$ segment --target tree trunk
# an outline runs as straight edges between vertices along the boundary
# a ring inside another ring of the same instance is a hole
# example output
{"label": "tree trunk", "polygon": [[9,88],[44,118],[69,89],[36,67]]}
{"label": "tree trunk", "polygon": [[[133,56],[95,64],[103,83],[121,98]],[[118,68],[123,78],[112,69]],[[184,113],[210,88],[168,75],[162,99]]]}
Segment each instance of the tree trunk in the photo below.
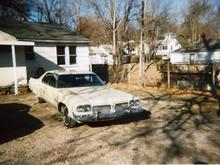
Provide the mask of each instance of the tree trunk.
{"label": "tree trunk", "polygon": [[117,60],[113,62],[117,65],[118,65],[118,59],[116,56],[116,7],[115,0],[114,0],[112,9],[113,11],[113,15],[112,26],[113,32],[112,33],[113,37],[112,35],[113,43],[113,47],[112,54],[113,52],[113,57],[116,57],[115,60]]}

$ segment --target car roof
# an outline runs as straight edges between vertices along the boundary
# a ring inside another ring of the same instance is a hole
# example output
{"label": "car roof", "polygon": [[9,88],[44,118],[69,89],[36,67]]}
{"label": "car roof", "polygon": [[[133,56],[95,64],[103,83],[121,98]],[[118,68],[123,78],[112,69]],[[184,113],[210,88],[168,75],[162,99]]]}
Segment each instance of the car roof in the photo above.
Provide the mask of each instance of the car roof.
{"label": "car roof", "polygon": [[95,74],[92,72],[87,71],[83,71],[69,70],[53,70],[51,71],[46,72],[49,73],[53,73],[59,75],[76,74]]}

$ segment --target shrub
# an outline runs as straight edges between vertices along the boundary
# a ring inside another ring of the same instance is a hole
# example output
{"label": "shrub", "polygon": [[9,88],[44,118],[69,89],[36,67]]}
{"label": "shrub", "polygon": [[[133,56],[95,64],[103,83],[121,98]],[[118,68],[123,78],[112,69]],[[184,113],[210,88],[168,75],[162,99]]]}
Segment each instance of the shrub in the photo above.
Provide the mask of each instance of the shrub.
{"label": "shrub", "polygon": [[130,59],[130,63],[138,63],[139,61],[139,56],[135,55],[132,55]]}

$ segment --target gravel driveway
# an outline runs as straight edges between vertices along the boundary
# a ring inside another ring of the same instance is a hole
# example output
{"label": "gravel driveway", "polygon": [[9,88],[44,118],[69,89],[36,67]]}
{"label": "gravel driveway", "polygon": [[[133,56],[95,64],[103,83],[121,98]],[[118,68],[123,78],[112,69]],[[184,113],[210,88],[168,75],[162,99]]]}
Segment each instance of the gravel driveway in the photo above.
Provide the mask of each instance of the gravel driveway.
{"label": "gravel driveway", "polygon": [[74,128],[68,129],[62,125],[62,117],[58,111],[49,104],[45,103],[41,104],[36,103],[35,97],[30,93],[17,96],[0,96],[0,164],[10,164],[14,163],[19,164],[126,164],[161,163],[220,163],[220,138],[219,117],[215,114],[218,107],[217,103],[210,95],[195,94],[189,98],[179,98],[174,95],[162,94],[163,95],[149,93],[145,91],[139,93],[135,91],[130,91],[140,95],[142,98],[141,104],[146,109],[145,113],[116,121],[84,124]]}

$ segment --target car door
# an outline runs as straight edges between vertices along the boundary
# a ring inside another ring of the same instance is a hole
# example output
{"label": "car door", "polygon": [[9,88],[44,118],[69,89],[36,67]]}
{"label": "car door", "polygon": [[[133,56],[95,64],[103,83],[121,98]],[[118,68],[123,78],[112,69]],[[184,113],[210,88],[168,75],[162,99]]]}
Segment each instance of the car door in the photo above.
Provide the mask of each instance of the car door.
{"label": "car door", "polygon": [[55,106],[57,105],[58,101],[57,102],[58,97],[58,93],[57,84],[58,76],[55,74],[51,74],[49,80],[49,82],[45,89],[45,95],[48,102]]}
{"label": "car door", "polygon": [[47,86],[49,85],[49,81],[51,77],[52,73],[48,73],[42,78],[42,82],[39,88],[40,94],[39,92],[39,97],[43,98],[46,102],[47,101],[46,90]]}

